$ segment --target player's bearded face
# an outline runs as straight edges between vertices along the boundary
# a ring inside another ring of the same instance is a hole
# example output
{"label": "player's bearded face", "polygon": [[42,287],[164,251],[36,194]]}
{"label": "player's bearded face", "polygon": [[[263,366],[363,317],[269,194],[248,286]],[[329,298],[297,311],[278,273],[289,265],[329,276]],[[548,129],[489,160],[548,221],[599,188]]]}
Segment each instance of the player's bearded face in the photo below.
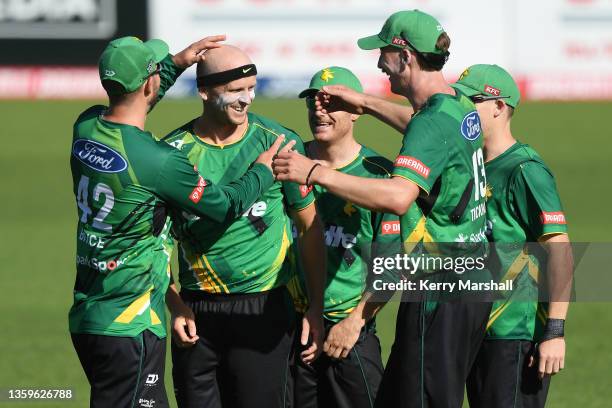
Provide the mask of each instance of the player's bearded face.
{"label": "player's bearded face", "polygon": [[242,78],[221,86],[214,87],[210,93],[210,100],[216,112],[228,122],[234,125],[239,125],[243,123],[247,120],[247,113],[249,108],[255,97],[255,90],[256,80],[254,75],[253,77]]}
{"label": "player's bearded face", "polygon": [[378,68],[389,77],[391,91],[396,94],[402,94],[403,84],[403,74],[407,64],[402,64],[400,49],[392,46],[388,46],[380,49],[380,56],[378,62]]}
{"label": "player's bearded face", "polygon": [[353,121],[351,113],[340,111],[325,113],[318,111],[314,108],[314,100],[310,97],[305,100],[308,108],[308,115],[310,128],[314,138],[318,141],[328,142],[332,142],[340,139],[346,135],[351,131]]}

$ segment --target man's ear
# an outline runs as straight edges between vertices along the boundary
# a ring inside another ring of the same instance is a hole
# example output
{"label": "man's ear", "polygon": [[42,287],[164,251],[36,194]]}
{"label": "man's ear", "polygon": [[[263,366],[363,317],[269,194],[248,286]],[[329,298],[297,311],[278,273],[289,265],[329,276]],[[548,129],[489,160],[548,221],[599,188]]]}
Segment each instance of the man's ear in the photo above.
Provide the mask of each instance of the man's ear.
{"label": "man's ear", "polygon": [[507,106],[503,100],[499,99],[497,99],[496,101],[495,99],[495,104],[494,117],[496,117],[496,118],[501,115],[507,110]]}
{"label": "man's ear", "polygon": [[153,75],[151,76],[149,76],[143,85],[143,92],[145,97],[147,97],[152,94],[154,89],[153,80]]}
{"label": "man's ear", "polygon": [[201,99],[205,101],[208,100],[208,90],[204,87],[198,87],[198,94],[200,95]]}
{"label": "man's ear", "polygon": [[404,48],[400,50],[400,57],[403,62],[408,65],[410,63],[411,59],[411,55],[410,51],[406,48]]}

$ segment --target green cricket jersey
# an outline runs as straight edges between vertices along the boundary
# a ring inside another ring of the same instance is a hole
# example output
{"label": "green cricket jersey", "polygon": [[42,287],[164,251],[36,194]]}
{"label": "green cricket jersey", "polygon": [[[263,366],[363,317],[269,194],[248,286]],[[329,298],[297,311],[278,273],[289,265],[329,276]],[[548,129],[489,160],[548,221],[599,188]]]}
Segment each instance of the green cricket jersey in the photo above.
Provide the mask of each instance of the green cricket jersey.
{"label": "green cricket jersey", "polygon": [[[324,225],[327,262],[327,279],[324,295],[324,316],[331,321],[337,322],[345,318],[358,304],[365,289],[368,270],[368,256],[371,244],[392,247],[395,252],[400,246],[400,224],[397,215],[377,213],[350,203],[329,192],[318,184],[313,189],[316,198],[317,210]],[[360,177],[377,178],[389,178],[393,167],[392,162],[363,145],[358,155],[350,164],[336,170],[344,173]],[[308,304],[304,274],[299,262],[295,262],[297,272],[291,280],[289,288],[298,311],[305,312]],[[297,253],[295,244],[293,253]]]}
{"label": "green cricket jersey", "polygon": [[[70,332],[132,337],[148,329],[160,337],[165,336],[164,296],[169,283],[168,263],[172,244],[167,234],[169,227],[167,212],[173,208],[183,208],[195,214],[222,222],[241,214],[273,183],[273,175],[263,164],[257,164],[240,180],[230,185],[220,187],[203,178],[180,151],[154,138],[152,134],[133,126],[110,122],[101,118],[107,107],[93,106],[82,113],[75,122],[70,163],[73,179],[73,187],[78,209],[76,264],[77,273],[74,289],[74,303],[69,313]],[[160,99],[181,73],[169,56],[162,61]]]}
{"label": "green cricket jersey", "polygon": [[[498,260],[499,279],[504,281],[510,279],[514,281],[514,290],[504,299],[494,303],[488,326],[487,337],[494,339],[516,339],[531,340],[539,333],[546,318],[546,304],[536,302],[538,295],[538,275],[545,266],[545,256],[543,252],[533,254],[533,246],[528,250],[524,243],[533,243],[550,234],[567,233],[566,221],[553,175],[539,155],[528,145],[517,142],[502,154],[486,163],[487,181],[487,215],[489,227],[487,233],[489,239],[496,243],[495,254]],[[512,302],[513,298],[522,300]]]}
{"label": "green cricket jersey", "polygon": [[[218,293],[246,293],[266,291],[286,284],[290,276],[290,267],[285,260],[292,239],[287,210],[298,211],[307,207],[314,201],[314,195],[294,182],[275,182],[243,215],[233,222],[217,224],[206,218],[198,218],[187,212],[173,214],[173,231],[179,239],[179,279],[182,288]],[[248,129],[239,141],[223,146],[206,143],[194,134],[193,126],[194,120],[174,131],[163,140],[185,153],[191,162],[214,182],[226,183],[237,178],[247,170],[249,165],[260,153],[269,148],[280,134],[284,134],[287,142],[293,139],[297,142],[294,149],[303,153],[303,144],[298,135],[275,122],[253,113],[248,113]]]}
{"label": "green cricket jersey", "polygon": [[[414,115],[406,130],[401,151],[395,161],[393,175],[405,178],[419,185],[422,191],[417,203],[423,214],[409,212],[400,218],[402,239],[408,249],[410,243],[421,242],[426,243],[470,243],[486,242],[485,233],[486,212],[485,201],[486,181],[485,177],[480,119],[471,100],[458,91],[456,96],[445,94],[435,94],[431,96],[424,107]],[[466,245],[468,253],[477,250],[482,251],[481,245]],[[428,249],[436,246],[429,244]]]}

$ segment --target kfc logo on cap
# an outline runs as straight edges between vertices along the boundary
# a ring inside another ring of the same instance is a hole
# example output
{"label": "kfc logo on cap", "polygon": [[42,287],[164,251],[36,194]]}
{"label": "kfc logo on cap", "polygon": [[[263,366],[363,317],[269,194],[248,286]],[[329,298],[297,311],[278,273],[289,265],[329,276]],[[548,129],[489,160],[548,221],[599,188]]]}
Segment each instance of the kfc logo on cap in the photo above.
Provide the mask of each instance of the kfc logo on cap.
{"label": "kfc logo on cap", "polygon": [[399,37],[395,36],[394,38],[393,36],[391,43],[394,45],[406,46],[407,44],[406,40],[403,39]]}
{"label": "kfc logo on cap", "polygon": [[500,96],[501,92],[500,90],[496,88],[489,85],[485,85],[484,90],[485,92],[490,94],[494,96]]}

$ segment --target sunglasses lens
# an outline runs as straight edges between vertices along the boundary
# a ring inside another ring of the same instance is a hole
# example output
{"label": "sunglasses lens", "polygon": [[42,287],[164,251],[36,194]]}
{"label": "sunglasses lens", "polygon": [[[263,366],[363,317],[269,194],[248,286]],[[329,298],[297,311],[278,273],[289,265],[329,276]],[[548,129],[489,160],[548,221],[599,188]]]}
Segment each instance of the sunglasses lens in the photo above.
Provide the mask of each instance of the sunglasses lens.
{"label": "sunglasses lens", "polygon": [[313,110],[315,109],[315,98],[311,96],[305,98],[307,108]]}

